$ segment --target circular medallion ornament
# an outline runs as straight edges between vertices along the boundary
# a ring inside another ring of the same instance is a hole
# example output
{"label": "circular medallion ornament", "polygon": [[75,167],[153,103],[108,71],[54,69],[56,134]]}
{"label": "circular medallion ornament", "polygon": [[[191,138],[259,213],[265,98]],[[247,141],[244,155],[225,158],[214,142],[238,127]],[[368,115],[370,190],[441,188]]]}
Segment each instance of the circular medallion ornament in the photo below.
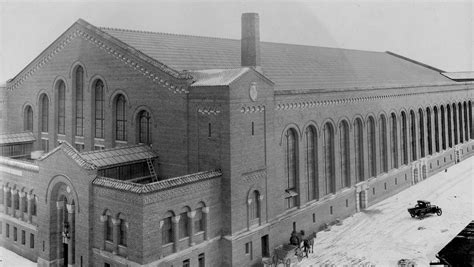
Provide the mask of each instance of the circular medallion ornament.
{"label": "circular medallion ornament", "polygon": [[257,99],[258,92],[257,91],[257,86],[256,82],[252,82],[249,89],[249,94],[250,98],[252,101],[256,101]]}

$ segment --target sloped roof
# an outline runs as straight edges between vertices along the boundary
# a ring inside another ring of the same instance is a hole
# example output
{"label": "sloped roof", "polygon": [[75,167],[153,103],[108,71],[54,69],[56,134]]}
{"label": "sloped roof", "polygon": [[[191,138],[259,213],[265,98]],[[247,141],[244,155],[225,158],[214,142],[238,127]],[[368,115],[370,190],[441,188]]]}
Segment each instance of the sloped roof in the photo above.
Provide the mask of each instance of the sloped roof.
{"label": "sloped roof", "polygon": [[138,194],[156,192],[161,191],[184,185],[202,181],[213,178],[219,177],[223,174],[218,169],[213,171],[206,171],[168,179],[156,182],[145,184],[141,184],[104,177],[99,176],[94,179],[92,183],[95,185],[111,188],[119,190],[132,192]]}
{"label": "sloped roof", "polygon": [[133,162],[146,160],[148,158],[153,158],[157,157],[156,153],[147,145],[133,145],[135,146],[119,147],[102,150],[89,151],[81,153],[81,156],[87,161],[99,168],[108,167],[121,164]]}
{"label": "sloped roof", "polygon": [[67,155],[71,158],[80,166],[86,169],[96,169],[97,167],[93,164],[84,159],[81,155],[72,145],[65,141],[51,151],[45,154],[38,159],[40,161],[47,159],[49,157],[54,154],[58,151],[61,150]]}
{"label": "sloped roof", "polygon": [[474,81],[474,72],[444,72],[443,75],[453,80],[458,81]]}
{"label": "sloped roof", "polygon": [[[391,53],[362,51],[345,49],[275,43],[261,42],[261,58],[263,74],[275,83],[275,90],[351,88],[370,87],[404,86],[445,84],[453,82],[434,69]],[[241,67],[240,40],[159,33],[107,28],[98,28],[102,31],[114,37],[154,59],[176,70],[236,69]]]}
{"label": "sloped roof", "polygon": [[0,134],[0,144],[5,144],[24,143],[28,143],[33,142],[36,140],[32,132],[24,132],[20,133],[10,133]]}
{"label": "sloped roof", "polygon": [[196,81],[192,85],[192,87],[203,86],[223,86],[228,85],[236,79],[248,71],[249,71],[249,68],[238,68],[234,69],[215,69],[203,70],[189,71],[188,73],[194,77]]}

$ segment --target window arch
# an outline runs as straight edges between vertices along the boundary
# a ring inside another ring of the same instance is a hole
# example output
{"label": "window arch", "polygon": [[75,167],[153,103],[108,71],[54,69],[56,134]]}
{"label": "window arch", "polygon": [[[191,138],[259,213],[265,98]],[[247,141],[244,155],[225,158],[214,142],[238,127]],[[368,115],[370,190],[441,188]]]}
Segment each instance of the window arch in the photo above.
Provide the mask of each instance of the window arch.
{"label": "window arch", "polygon": [[448,103],[446,110],[447,108],[447,115],[448,121],[447,119],[448,131],[448,144],[449,148],[452,148],[453,144],[453,139],[452,134],[453,136],[452,128],[453,126],[452,121],[453,119],[451,115],[451,108],[449,104]]}
{"label": "window arch", "polygon": [[297,173],[298,163],[298,157],[297,159],[298,151],[298,143],[297,134],[294,129],[291,128],[286,131],[285,138],[286,136],[285,149],[285,162],[286,170],[285,170],[287,181],[287,188],[286,192],[289,194],[286,196],[287,202],[287,208],[291,208],[296,206],[297,204],[298,187],[297,186],[297,179],[298,171]]}
{"label": "window arch", "polygon": [[375,123],[374,119],[371,115],[368,119],[367,129],[368,147],[368,165],[369,177],[375,177],[376,175],[376,154],[375,127]]}
{"label": "window arch", "polygon": [[402,137],[401,142],[402,140],[401,148],[402,164],[408,164],[408,140],[407,117],[405,112],[403,110],[401,113],[402,122],[401,120],[401,130]]}
{"label": "window arch", "polygon": [[148,144],[152,144],[152,120],[151,116],[149,112],[145,110],[143,110],[138,113],[138,131],[139,143]]}
{"label": "window arch", "polygon": [[75,75],[75,114],[76,112],[75,120],[76,130],[75,132],[76,136],[83,136],[83,132],[84,126],[83,124],[84,120],[84,109],[83,105],[84,101],[84,94],[83,90],[84,80],[84,71],[81,65],[76,68]]}
{"label": "window arch", "polygon": [[308,126],[305,131],[306,143],[306,151],[305,155],[306,157],[306,173],[308,181],[308,200],[318,199],[317,170],[317,136],[315,128],[312,126]]}
{"label": "window arch", "polygon": [[116,98],[115,105],[115,136],[116,140],[122,141],[126,141],[127,139],[127,123],[126,100],[124,95],[123,94],[119,94]]}
{"label": "window arch", "polygon": [[388,172],[388,157],[387,152],[388,154],[387,145],[387,132],[386,128],[387,128],[386,124],[386,120],[385,116],[381,113],[379,120],[379,139],[380,145],[379,143],[380,149],[381,169],[381,173]]}
{"label": "window arch", "polygon": [[398,135],[397,118],[395,113],[391,113],[391,124],[390,122],[391,127],[390,132],[391,142],[392,162],[392,167],[394,168],[398,168]]}
{"label": "window arch", "polygon": [[58,110],[57,113],[57,133],[60,134],[65,134],[65,85],[64,81],[60,80],[59,81],[57,85],[57,98],[58,96],[57,105]]}
{"label": "window arch", "polygon": [[324,152],[325,171],[326,185],[326,194],[332,193],[336,193],[336,188],[334,158],[334,128],[330,122],[325,123],[323,128],[324,144],[323,150]]}
{"label": "window arch", "polygon": [[435,144],[435,151],[438,152],[440,151],[440,147],[439,132],[439,118],[438,109],[436,105],[433,109],[434,117],[434,126],[435,132],[434,130]]}
{"label": "window arch", "polygon": [[416,136],[416,122],[415,113],[412,109],[410,112],[411,132],[411,145],[412,159],[410,160],[414,161],[417,160],[417,155]]}
{"label": "window arch", "polygon": [[356,181],[360,182],[364,180],[364,176],[363,151],[363,127],[362,120],[358,118],[357,118],[354,123],[354,136],[355,164],[355,169]]}
{"label": "window arch", "polygon": [[424,116],[423,111],[420,107],[418,111],[419,115],[419,128],[420,136],[419,134],[420,152],[420,156],[421,158],[425,157],[425,144],[424,121]]}
{"label": "window arch", "polygon": [[49,132],[49,100],[47,95],[46,94],[42,94],[40,98],[40,112],[41,110],[40,119],[40,130],[45,133]]}
{"label": "window arch", "polygon": [[27,131],[33,131],[33,111],[31,106],[29,105],[28,104],[25,108],[24,113],[24,130]]}
{"label": "window arch", "polygon": [[102,80],[98,79],[94,84],[93,88],[94,92],[93,94],[94,98],[94,118],[95,138],[104,138],[104,100],[104,84]]}
{"label": "window arch", "polygon": [[341,169],[341,184],[343,188],[351,186],[350,185],[350,159],[349,136],[349,126],[346,120],[340,122],[339,128],[340,138],[340,147]]}

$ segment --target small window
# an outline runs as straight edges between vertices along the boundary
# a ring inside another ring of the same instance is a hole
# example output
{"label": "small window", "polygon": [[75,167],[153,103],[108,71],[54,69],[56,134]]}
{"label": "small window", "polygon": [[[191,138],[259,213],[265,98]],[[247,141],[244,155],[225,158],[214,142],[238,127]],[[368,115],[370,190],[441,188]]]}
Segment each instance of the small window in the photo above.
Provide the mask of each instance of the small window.
{"label": "small window", "polygon": [[407,174],[405,174],[405,181],[407,181]]}
{"label": "small window", "polygon": [[35,242],[34,238],[34,234],[30,234],[30,248],[34,248],[34,244]]}
{"label": "small window", "polygon": [[444,163],[446,163],[446,157],[444,157]]}
{"label": "small window", "polygon": [[296,231],[296,222],[293,222],[293,231]]}
{"label": "small window", "polygon": [[399,184],[398,183],[397,178],[395,178],[395,185]]}
{"label": "small window", "polygon": [[373,190],[373,195],[375,195],[375,188],[371,188],[373,189],[372,192]]}
{"label": "small window", "polygon": [[245,244],[245,253],[246,255],[250,255],[250,259],[252,259],[252,242],[249,242]]}
{"label": "small window", "polygon": [[332,216],[333,212],[333,206],[330,206],[330,213]]}
{"label": "small window", "polygon": [[346,201],[346,207],[348,207],[348,199],[346,199],[345,203]]}
{"label": "small window", "polygon": [[13,230],[13,238],[16,243],[17,240],[17,227],[14,227]]}
{"label": "small window", "polygon": [[4,234],[3,233],[3,225],[1,221],[0,222],[0,235]]}
{"label": "small window", "polygon": [[437,162],[437,166],[441,165],[440,164],[438,159]]}
{"label": "small window", "polygon": [[387,183],[385,181],[384,185],[384,189],[387,190]]}
{"label": "small window", "polygon": [[7,222],[6,227],[6,237],[9,238],[10,236],[10,230],[9,232],[10,228],[10,226]]}
{"label": "small window", "polygon": [[110,267],[112,266],[108,263],[104,263],[104,267]]}
{"label": "small window", "polygon": [[191,260],[187,259],[183,261],[183,265],[181,266],[186,267],[190,267],[190,261]]}
{"label": "small window", "polygon": [[21,244],[24,245],[26,244],[26,234],[24,230],[22,230],[21,233],[22,233],[21,236]]}
{"label": "small window", "polygon": [[251,133],[253,137],[255,132],[254,129],[254,122],[252,122],[251,127]]}
{"label": "small window", "polygon": [[211,137],[212,135],[212,127],[211,123],[208,123],[208,137]]}
{"label": "small window", "polygon": [[316,221],[315,213],[312,214],[313,223],[317,222]]}
{"label": "small window", "polygon": [[76,150],[80,151],[78,152],[84,151],[85,147],[85,145],[80,143],[76,143],[75,146]]}
{"label": "small window", "polygon": [[205,255],[206,254],[202,253],[200,255],[199,253],[198,260],[198,267],[205,267]]}

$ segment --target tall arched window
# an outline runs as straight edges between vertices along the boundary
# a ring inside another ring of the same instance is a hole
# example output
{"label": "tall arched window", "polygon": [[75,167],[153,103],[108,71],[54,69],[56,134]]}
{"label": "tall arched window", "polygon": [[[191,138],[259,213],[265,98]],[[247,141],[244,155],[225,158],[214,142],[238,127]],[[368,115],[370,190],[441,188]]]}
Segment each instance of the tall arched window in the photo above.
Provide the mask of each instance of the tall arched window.
{"label": "tall arched window", "polygon": [[325,158],[324,156],[325,167],[326,189],[326,194],[332,193],[336,193],[336,188],[334,158],[334,130],[332,125],[328,121],[324,126],[323,130],[324,142],[324,152]]}
{"label": "tall arched window", "polygon": [[397,141],[398,135],[398,131],[396,114],[395,113],[391,113],[391,121],[390,126],[391,124],[390,134],[391,139],[392,167],[394,168],[398,168],[398,139]]}
{"label": "tall arched window", "polygon": [[339,126],[340,140],[340,147],[341,169],[341,183],[343,188],[351,186],[350,185],[350,159],[349,136],[349,127],[347,122],[346,121],[342,121]]}
{"label": "tall arched window", "polygon": [[422,158],[425,157],[425,144],[424,140],[425,136],[424,129],[424,117],[423,110],[420,108],[418,112],[419,114],[419,128],[420,134],[419,138],[420,148],[420,154]]}
{"label": "tall arched window", "polygon": [[363,181],[364,179],[363,148],[363,127],[362,120],[358,118],[357,118],[354,123],[354,139],[355,161],[355,176],[357,182]]}
{"label": "tall arched window", "polygon": [[144,110],[138,113],[138,122],[139,134],[138,132],[139,139],[139,143],[150,144],[152,143],[152,133],[151,135],[152,127],[152,122],[151,118],[150,113]]}
{"label": "tall arched window", "polygon": [[187,213],[191,210],[187,207],[185,207],[180,215],[179,226],[179,237],[180,239],[186,237],[188,237],[190,233],[189,232],[189,219]]}
{"label": "tall arched window", "polygon": [[463,133],[464,129],[463,124],[462,113],[463,115],[462,107],[461,103],[458,103],[458,113],[459,131],[459,141],[460,143],[464,142],[464,138]]}
{"label": "tall arched window", "polygon": [[451,108],[449,104],[447,106],[447,116],[448,134],[448,142],[449,148],[452,148],[453,144],[453,136],[452,128],[453,126],[452,121],[453,119],[451,115]]}
{"label": "tall arched window", "polygon": [[251,197],[251,203],[249,207],[250,209],[249,213],[250,217],[250,221],[260,218],[260,208],[259,197],[260,195],[258,191],[256,190],[252,192]]}
{"label": "tall arched window", "polygon": [[65,134],[65,84],[61,79],[58,83],[57,88],[57,92],[58,100],[57,104],[58,110],[57,117],[58,123],[57,128],[58,134]]}
{"label": "tall arched window", "polygon": [[388,154],[387,145],[387,140],[386,119],[384,115],[380,115],[379,124],[379,139],[381,166],[381,173],[388,172],[388,157],[387,152]]}
{"label": "tall arched window", "polygon": [[426,119],[428,143],[428,154],[431,155],[433,154],[433,149],[432,134],[432,130],[431,119],[432,119],[431,115],[431,111],[429,107],[427,108],[426,109]]}
{"label": "tall arched window", "polygon": [[434,114],[434,118],[435,138],[435,151],[438,152],[440,151],[440,147],[439,132],[439,119],[438,108],[435,106],[433,109]]}
{"label": "tall arched window", "polygon": [[468,113],[469,121],[470,137],[472,139],[474,139],[474,128],[472,120],[472,102],[470,101],[468,101]]}
{"label": "tall arched window", "polygon": [[458,131],[458,126],[457,115],[456,104],[453,103],[452,106],[452,112],[453,118],[452,118],[454,133],[454,145],[457,145],[459,142],[458,136],[459,138]]}
{"label": "tall arched window", "polygon": [[374,119],[371,115],[368,119],[367,126],[368,149],[368,165],[369,177],[375,177],[376,175],[376,146],[375,141],[376,143],[375,137],[376,139],[375,132],[375,123]]}
{"label": "tall arched window", "polygon": [[33,111],[30,105],[27,105],[24,111],[24,130],[27,131],[33,131]]}
{"label": "tall arched window", "polygon": [[104,84],[102,80],[97,80],[94,85],[94,113],[95,121],[94,125],[95,131],[95,138],[104,138]]}
{"label": "tall arched window", "polygon": [[308,200],[317,199],[318,195],[317,188],[317,141],[316,132],[313,126],[307,127],[305,132],[306,136],[306,171],[308,183]]}
{"label": "tall arched window", "polygon": [[297,169],[298,165],[297,156],[297,145],[298,147],[296,131],[293,129],[288,129],[285,136],[286,138],[285,150],[285,154],[286,160],[285,159],[287,182],[287,189],[288,195],[286,196],[287,200],[287,208],[291,208],[297,205],[297,191],[298,193],[297,184]]}
{"label": "tall arched window", "polygon": [[126,141],[127,139],[127,133],[126,129],[127,125],[126,102],[126,101],[125,97],[121,94],[117,96],[116,101],[115,117],[116,131],[116,140],[122,141]]}
{"label": "tall arched window", "polygon": [[166,245],[166,244],[174,242],[173,231],[172,219],[174,216],[174,214],[172,212],[168,211],[165,215],[163,220],[162,233],[162,245]]}
{"label": "tall arched window", "polygon": [[84,71],[82,67],[78,66],[75,72],[75,87],[76,97],[75,95],[76,101],[75,106],[76,116],[75,121],[76,129],[76,133],[75,131],[76,136],[83,136],[83,129],[84,113],[83,108],[84,98],[83,89]]}
{"label": "tall arched window", "polygon": [[108,211],[106,211],[105,216],[106,216],[105,233],[105,240],[108,241],[112,242],[113,240],[113,227],[112,216],[110,212]]}
{"label": "tall arched window", "polygon": [[443,105],[442,104],[440,108],[441,114],[441,139],[442,149],[445,150],[446,150],[447,146],[446,141],[446,122],[445,113],[445,109]]}
{"label": "tall arched window", "polygon": [[405,112],[403,110],[401,113],[402,122],[401,120],[401,127],[402,133],[401,131],[402,136],[401,143],[402,141],[401,148],[402,164],[408,164],[408,141],[407,122],[407,117]]}
{"label": "tall arched window", "polygon": [[127,240],[128,230],[128,226],[124,216],[122,215],[124,214],[120,214],[118,218],[119,220],[119,245],[123,246],[127,246]]}
{"label": "tall arched window", "polygon": [[196,209],[196,213],[194,219],[194,233],[198,233],[199,232],[204,231],[204,223],[203,208],[205,207],[203,203],[201,202]]}
{"label": "tall arched window", "polygon": [[41,109],[40,107],[41,115],[40,126],[41,132],[47,133],[49,130],[49,100],[46,94],[43,94],[40,99],[41,103]]}
{"label": "tall arched window", "polygon": [[416,122],[415,113],[412,109],[410,112],[411,136],[410,135],[411,145],[412,159],[410,160],[414,161],[417,160],[417,154],[416,135]]}
{"label": "tall arched window", "polygon": [[467,104],[465,101],[463,104],[464,117],[463,115],[464,121],[464,127],[465,135],[464,133],[465,138],[464,138],[466,141],[469,140],[469,127],[468,116],[467,112],[468,112],[467,108]]}

